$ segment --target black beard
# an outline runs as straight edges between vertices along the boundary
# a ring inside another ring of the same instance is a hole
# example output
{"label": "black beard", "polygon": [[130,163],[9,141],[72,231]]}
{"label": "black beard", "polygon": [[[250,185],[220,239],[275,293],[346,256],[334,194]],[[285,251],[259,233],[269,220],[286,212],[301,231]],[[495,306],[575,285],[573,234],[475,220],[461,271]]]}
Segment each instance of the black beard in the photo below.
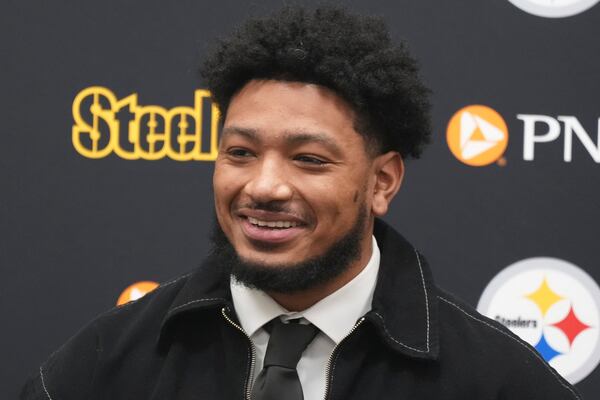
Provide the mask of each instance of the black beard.
{"label": "black beard", "polygon": [[229,267],[231,273],[237,281],[248,287],[274,293],[294,293],[317,287],[331,281],[346,271],[352,262],[360,258],[361,252],[361,242],[364,232],[366,220],[365,206],[361,206],[357,219],[350,231],[339,240],[328,248],[323,254],[297,263],[287,264],[271,264],[267,265],[242,259],[237,253],[217,222],[214,223],[212,235],[212,253],[221,264]]}

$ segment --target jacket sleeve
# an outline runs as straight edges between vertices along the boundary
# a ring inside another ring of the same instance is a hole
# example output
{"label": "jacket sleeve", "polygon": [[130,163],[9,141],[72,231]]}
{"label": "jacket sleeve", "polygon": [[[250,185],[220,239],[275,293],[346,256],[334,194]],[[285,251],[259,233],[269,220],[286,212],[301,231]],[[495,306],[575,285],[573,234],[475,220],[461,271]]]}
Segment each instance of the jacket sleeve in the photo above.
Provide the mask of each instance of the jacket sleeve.
{"label": "jacket sleeve", "polygon": [[39,366],[38,370],[25,384],[20,395],[20,400],[83,400],[89,398],[97,363],[102,350],[94,321],[74,336],[55,352],[43,363]]}

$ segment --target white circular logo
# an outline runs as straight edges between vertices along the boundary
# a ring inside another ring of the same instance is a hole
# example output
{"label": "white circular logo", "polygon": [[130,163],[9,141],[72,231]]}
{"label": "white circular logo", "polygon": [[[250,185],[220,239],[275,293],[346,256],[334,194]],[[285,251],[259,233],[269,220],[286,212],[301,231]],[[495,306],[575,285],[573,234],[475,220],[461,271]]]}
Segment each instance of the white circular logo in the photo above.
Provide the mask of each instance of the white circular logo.
{"label": "white circular logo", "polygon": [[578,14],[585,11],[593,6],[600,1],[600,0],[508,0],[513,4],[524,11],[537,16],[552,18],[556,18],[567,17]]}
{"label": "white circular logo", "polygon": [[536,348],[543,358],[566,379],[573,384],[579,382],[591,373],[600,362],[600,289],[596,283],[585,271],[566,261],[554,258],[540,257],[522,260],[511,265],[500,272],[486,287],[479,301],[477,308],[479,312],[503,324],[514,333]]}

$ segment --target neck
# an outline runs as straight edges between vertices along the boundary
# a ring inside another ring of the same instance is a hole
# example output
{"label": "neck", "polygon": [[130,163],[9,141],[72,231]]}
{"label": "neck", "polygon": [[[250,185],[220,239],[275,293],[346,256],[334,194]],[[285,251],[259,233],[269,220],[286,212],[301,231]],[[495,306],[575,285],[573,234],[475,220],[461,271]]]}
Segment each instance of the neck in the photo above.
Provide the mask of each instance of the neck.
{"label": "neck", "polygon": [[367,266],[372,254],[372,236],[368,234],[361,244],[361,248],[360,257],[348,266],[345,271],[334,279],[324,284],[303,291],[292,293],[287,293],[267,292],[267,294],[288,311],[301,311],[305,310],[336,291],[345,285],[357,276]]}

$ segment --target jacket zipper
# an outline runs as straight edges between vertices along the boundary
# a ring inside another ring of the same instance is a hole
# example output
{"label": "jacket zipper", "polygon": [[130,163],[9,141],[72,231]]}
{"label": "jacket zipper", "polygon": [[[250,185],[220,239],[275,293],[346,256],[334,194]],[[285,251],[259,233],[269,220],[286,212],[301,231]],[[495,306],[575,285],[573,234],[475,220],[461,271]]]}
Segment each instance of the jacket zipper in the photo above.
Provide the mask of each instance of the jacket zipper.
{"label": "jacket zipper", "polygon": [[252,357],[251,358],[251,364],[249,373],[246,378],[245,389],[246,400],[251,400],[251,381],[254,374],[254,371],[256,359],[256,350],[254,345],[249,335],[237,324],[227,315],[228,307],[223,307],[221,312],[225,319],[234,327],[242,333],[247,338],[250,345]]}
{"label": "jacket zipper", "polygon": [[328,360],[326,368],[326,380],[325,387],[324,400],[326,400],[328,397],[330,389],[331,373],[331,365],[336,355],[338,349],[347,338],[364,322],[365,318],[363,317],[357,321],[357,322],[350,331],[334,348]]}

